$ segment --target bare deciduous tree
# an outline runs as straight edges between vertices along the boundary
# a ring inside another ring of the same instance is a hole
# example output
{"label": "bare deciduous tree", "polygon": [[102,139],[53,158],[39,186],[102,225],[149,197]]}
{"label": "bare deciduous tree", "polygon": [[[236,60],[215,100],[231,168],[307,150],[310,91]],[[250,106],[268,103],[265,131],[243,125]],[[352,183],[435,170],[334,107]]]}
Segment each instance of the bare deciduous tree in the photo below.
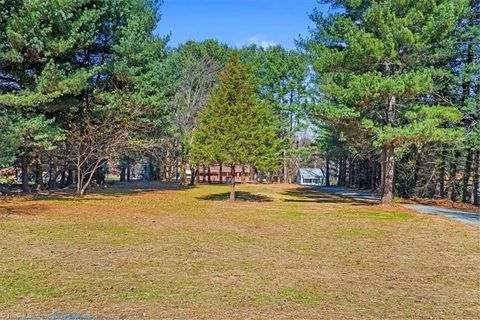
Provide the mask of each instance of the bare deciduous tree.
{"label": "bare deciduous tree", "polygon": [[189,151],[192,140],[192,132],[196,127],[199,113],[203,109],[208,96],[209,92],[214,85],[218,74],[221,68],[212,58],[206,56],[201,59],[196,59],[192,56],[186,58],[185,66],[181,74],[177,91],[172,101],[173,107],[172,121],[176,131],[176,135],[175,139],[179,149],[179,163],[180,185],[187,185],[186,172],[186,168],[189,157]]}

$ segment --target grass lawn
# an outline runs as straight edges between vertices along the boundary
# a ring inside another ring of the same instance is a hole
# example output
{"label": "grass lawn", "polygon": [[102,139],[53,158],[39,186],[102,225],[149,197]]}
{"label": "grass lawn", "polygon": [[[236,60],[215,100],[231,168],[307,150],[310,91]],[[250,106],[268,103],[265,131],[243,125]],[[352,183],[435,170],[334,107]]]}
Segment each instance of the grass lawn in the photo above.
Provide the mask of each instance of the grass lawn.
{"label": "grass lawn", "polygon": [[368,203],[347,200],[308,189],[284,185],[242,185],[238,187],[242,200],[232,203],[226,201],[228,186],[211,185],[181,190],[172,185],[151,184],[115,187],[100,195],[90,195],[81,201],[60,195],[30,200],[15,199],[0,203],[0,320],[10,316],[47,315],[53,312],[133,319],[346,319],[476,319],[479,315],[479,284],[480,246],[478,228],[436,217],[418,215],[402,208],[386,208]]}

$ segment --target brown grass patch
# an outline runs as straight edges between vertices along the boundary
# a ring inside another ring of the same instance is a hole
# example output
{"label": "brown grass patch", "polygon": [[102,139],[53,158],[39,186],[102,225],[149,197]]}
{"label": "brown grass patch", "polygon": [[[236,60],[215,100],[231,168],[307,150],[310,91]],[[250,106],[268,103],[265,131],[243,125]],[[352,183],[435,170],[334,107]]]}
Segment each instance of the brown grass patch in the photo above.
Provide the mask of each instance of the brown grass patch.
{"label": "brown grass patch", "polygon": [[153,183],[146,185],[122,185],[79,201],[66,194],[52,195],[28,200],[14,199],[0,205],[0,316],[48,315],[51,311],[133,319],[191,318],[196,319],[316,319],[320,318],[461,319],[477,319],[479,309],[479,245],[478,230],[472,226],[413,213],[399,207],[387,208],[288,185],[239,185],[239,191],[245,200],[233,203],[221,200],[229,186],[208,185],[187,189]]}

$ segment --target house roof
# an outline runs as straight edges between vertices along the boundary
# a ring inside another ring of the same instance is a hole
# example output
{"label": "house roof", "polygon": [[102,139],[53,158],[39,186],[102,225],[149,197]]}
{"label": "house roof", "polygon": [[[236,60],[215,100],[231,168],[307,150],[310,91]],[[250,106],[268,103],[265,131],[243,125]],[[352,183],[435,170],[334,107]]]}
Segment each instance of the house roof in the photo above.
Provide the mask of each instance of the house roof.
{"label": "house roof", "polygon": [[316,179],[320,178],[325,177],[325,174],[323,169],[321,168],[302,168],[298,170],[300,174],[304,179]]}

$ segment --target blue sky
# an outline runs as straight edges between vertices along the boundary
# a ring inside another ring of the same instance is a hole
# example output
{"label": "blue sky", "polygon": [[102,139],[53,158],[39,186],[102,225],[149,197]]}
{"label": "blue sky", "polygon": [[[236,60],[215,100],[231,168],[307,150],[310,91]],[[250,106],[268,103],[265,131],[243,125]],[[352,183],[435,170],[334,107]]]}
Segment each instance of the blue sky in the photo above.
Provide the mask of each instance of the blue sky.
{"label": "blue sky", "polygon": [[306,35],[310,24],[308,14],[318,5],[316,0],[165,0],[161,9],[162,17],[156,31],[158,35],[165,35],[171,33],[171,46],[175,46],[188,40],[195,40],[199,41],[211,38],[224,42],[232,46],[241,46],[255,43],[265,46],[276,44],[280,44],[288,48],[294,48],[294,40],[298,38],[299,34]]}

